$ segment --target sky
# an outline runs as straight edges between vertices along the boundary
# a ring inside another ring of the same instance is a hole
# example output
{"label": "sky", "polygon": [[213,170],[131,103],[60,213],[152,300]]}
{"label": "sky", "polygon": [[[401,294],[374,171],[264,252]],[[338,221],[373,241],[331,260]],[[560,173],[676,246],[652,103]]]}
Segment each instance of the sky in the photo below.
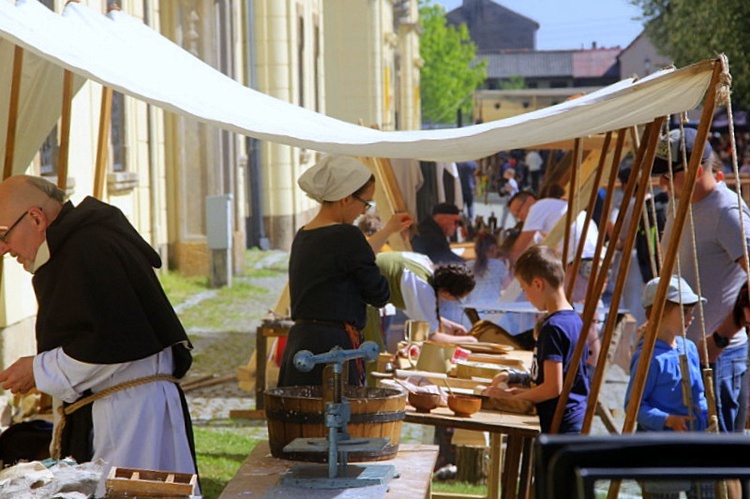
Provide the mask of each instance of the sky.
{"label": "sky", "polygon": [[[492,0],[497,3],[537,22],[540,26],[536,38],[537,50],[575,49],[590,48],[594,41],[599,48],[619,46],[624,49],[642,30],[642,22],[635,20],[641,16],[640,9],[630,4],[628,0]],[[433,3],[443,6],[447,12],[461,6],[463,0],[433,0]]]}

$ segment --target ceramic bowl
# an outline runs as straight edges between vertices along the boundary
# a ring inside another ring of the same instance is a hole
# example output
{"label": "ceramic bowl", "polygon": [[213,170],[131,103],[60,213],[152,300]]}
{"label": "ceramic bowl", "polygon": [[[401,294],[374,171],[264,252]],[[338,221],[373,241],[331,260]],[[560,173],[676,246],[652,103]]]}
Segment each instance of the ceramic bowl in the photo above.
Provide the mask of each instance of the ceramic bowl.
{"label": "ceramic bowl", "polygon": [[480,410],[482,401],[482,398],[465,395],[450,395],[448,398],[448,407],[454,412],[456,416],[463,417],[468,417],[472,414]]}
{"label": "ceramic bowl", "polygon": [[428,413],[439,405],[440,401],[440,395],[436,393],[424,392],[410,392],[408,395],[408,402],[415,408],[417,412],[424,413]]}

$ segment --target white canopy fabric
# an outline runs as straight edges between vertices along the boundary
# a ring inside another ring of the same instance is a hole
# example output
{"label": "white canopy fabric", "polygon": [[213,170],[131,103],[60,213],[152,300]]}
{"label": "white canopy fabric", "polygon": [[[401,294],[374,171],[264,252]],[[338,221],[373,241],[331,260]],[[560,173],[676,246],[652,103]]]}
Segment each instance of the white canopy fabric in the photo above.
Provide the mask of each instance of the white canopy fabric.
{"label": "white canopy fabric", "polygon": [[[59,114],[62,77],[51,73],[69,69],[82,79],[91,79],[125,94],[165,109],[230,131],[260,139],[331,153],[365,157],[410,158],[438,161],[455,161],[481,158],[500,151],[581,137],[649,122],[658,117],[694,109],[700,104],[710,81],[715,60],[706,61],[678,70],[663,70],[639,81],[625,80],[574,100],[512,118],[455,129],[420,131],[382,131],[341,121],[291,104],[250,89],[227,77],[129,15],[116,11],[104,15],[76,2],[69,3],[60,16],[33,0],[0,0],[0,56],[6,69],[0,81],[4,86],[0,107],[0,134],[4,129],[7,115],[8,83],[12,60],[7,61],[8,48],[17,43],[48,69],[37,76],[32,83],[25,78],[22,94],[27,112],[21,113],[23,135],[29,144],[16,148],[16,165],[23,170],[51,128]],[[34,109],[30,102],[46,102],[42,109]]]}

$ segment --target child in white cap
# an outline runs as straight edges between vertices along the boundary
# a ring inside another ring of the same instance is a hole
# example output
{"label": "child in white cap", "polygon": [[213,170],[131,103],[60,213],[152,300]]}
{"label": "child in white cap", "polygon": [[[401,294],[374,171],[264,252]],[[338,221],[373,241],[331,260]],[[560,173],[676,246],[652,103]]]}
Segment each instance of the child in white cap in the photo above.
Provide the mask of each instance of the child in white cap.
{"label": "child in white cap", "polygon": [[[684,332],[693,319],[693,311],[698,302],[706,300],[695,293],[684,279],[674,275],[669,280],[664,311],[658,327],[657,337],[637,417],[638,431],[706,431],[708,424],[708,409],[701,372],[698,351],[695,343],[685,337]],[[675,491],[689,489],[692,485],[685,483],[648,481],[642,484],[651,497],[676,497]],[[658,276],[646,284],[642,300],[647,318],[650,318],[659,282]],[[630,372],[631,376],[625,398],[625,407],[628,406],[636,374],[641,358],[643,341],[641,337],[631,361]],[[683,379],[689,379],[691,401],[683,400]],[[704,498],[714,497],[712,487],[707,485],[700,490]],[[680,358],[685,355],[687,372],[682,368]],[[687,492],[691,498],[695,490]]]}

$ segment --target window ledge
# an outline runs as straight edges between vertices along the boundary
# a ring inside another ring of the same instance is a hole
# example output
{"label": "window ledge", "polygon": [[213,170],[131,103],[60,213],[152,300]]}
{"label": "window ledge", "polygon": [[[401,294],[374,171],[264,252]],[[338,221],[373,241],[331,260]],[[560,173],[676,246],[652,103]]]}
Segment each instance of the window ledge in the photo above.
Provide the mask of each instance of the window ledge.
{"label": "window ledge", "polygon": [[126,172],[110,172],[107,176],[107,184],[108,192],[114,194],[127,194],[134,190],[138,186],[139,180],[139,176],[137,172]]}

